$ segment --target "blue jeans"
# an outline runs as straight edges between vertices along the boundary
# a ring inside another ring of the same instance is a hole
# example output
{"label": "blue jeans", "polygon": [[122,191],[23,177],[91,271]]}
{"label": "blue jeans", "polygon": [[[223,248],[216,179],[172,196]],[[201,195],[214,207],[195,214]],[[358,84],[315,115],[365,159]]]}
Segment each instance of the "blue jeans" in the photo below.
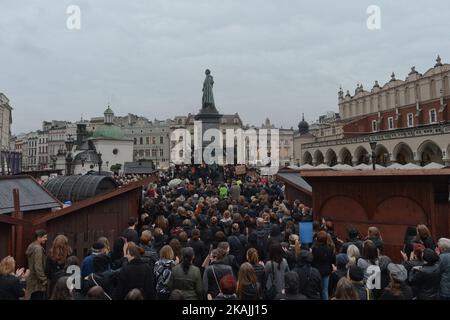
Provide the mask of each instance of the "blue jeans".
{"label": "blue jeans", "polygon": [[326,277],[322,277],[322,300],[328,300],[329,298],[328,292],[329,288],[329,276],[324,276]]}

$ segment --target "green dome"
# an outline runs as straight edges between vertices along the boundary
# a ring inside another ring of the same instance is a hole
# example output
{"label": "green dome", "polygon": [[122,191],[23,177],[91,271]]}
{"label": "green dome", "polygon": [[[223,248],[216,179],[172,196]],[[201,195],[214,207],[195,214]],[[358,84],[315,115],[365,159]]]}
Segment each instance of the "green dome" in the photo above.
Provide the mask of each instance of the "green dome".
{"label": "green dome", "polygon": [[124,139],[124,134],[121,128],[115,125],[109,124],[107,124],[102,126],[95,130],[93,134],[92,138],[101,139],[101,138],[106,139],[120,140]]}

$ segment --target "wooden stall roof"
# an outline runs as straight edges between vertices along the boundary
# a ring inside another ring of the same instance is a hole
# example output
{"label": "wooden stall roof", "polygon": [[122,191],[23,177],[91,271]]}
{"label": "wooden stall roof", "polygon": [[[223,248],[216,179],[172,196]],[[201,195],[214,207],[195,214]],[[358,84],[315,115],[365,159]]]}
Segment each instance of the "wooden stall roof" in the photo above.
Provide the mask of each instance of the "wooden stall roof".
{"label": "wooden stall roof", "polygon": [[276,177],[280,179],[284,182],[301,191],[311,196],[312,194],[312,187],[303,179],[301,174],[297,171],[289,170],[284,171],[283,169],[283,171],[279,171],[276,175]]}
{"label": "wooden stall roof", "polygon": [[43,188],[32,176],[12,176],[0,177],[0,214],[8,214],[14,212],[13,190],[18,188],[20,195],[20,210],[23,212],[50,209],[58,207],[62,207],[62,203],[52,195],[44,188]]}
{"label": "wooden stall roof", "polygon": [[0,223],[2,223],[12,225],[22,225],[26,224],[27,225],[31,225],[31,221],[21,219],[7,215],[4,215],[0,214]]}
{"label": "wooden stall roof", "polygon": [[450,168],[445,168],[441,169],[394,169],[360,170],[344,170],[340,171],[318,170],[300,170],[301,176],[306,178],[309,177],[317,178],[338,177],[387,177],[391,176],[396,177],[406,177],[417,176],[424,177],[428,176],[432,177],[439,176],[447,177],[450,176]]}
{"label": "wooden stall roof", "polygon": [[134,182],[122,187],[116,189],[110,192],[99,195],[76,203],[63,209],[50,212],[41,217],[39,217],[33,220],[33,224],[36,225],[47,222],[48,221],[77,211],[87,207],[115,197],[117,196],[147,185],[152,182],[154,182],[157,178],[155,175],[139,181]]}

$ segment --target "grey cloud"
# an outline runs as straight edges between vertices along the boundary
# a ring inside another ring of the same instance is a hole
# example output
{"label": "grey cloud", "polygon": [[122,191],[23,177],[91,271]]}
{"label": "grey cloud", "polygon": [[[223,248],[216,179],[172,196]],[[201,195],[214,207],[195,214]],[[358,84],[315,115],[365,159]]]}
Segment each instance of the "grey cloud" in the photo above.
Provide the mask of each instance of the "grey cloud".
{"label": "grey cloud", "polygon": [[[433,65],[435,56],[440,53],[445,63],[450,60],[447,16],[450,6],[447,0],[424,2],[377,0],[316,1],[282,0],[140,0],[132,1],[44,0],[27,2],[11,1],[2,6],[2,18],[0,22],[0,59],[3,63],[0,75],[0,90],[9,97],[14,108],[13,132],[38,129],[42,120],[55,119],[78,120],[82,112],[85,118],[100,115],[109,99],[115,112],[119,114],[130,112],[160,119],[198,111],[200,104],[204,68],[211,68],[215,81],[215,99],[222,113],[239,112],[245,123],[260,124],[268,116],[277,124],[286,127],[295,126],[303,111],[309,121],[329,110],[337,110],[337,92],[339,87],[353,91],[358,81],[369,89],[375,80],[386,82],[393,70],[399,78],[405,77],[413,64],[421,73]],[[82,12],[82,30],[74,32],[66,29],[66,7],[71,4],[80,5]],[[366,8],[372,4],[380,5],[382,12],[382,30],[370,32],[366,27]]]}

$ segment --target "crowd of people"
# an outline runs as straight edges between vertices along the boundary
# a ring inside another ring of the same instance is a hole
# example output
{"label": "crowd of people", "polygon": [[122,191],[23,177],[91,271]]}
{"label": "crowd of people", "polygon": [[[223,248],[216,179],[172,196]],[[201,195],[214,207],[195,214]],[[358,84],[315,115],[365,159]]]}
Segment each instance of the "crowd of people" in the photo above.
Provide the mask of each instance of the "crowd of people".
{"label": "crowd of people", "polygon": [[[80,261],[72,252],[68,238],[59,233],[47,247],[47,231],[36,230],[35,239],[26,250],[28,269],[16,269],[14,257],[8,256],[0,261],[0,299],[65,300],[81,299],[98,300],[325,300],[425,300],[450,299],[450,239],[442,238],[435,242],[425,224],[407,228],[401,263],[395,263],[385,254],[382,236],[375,226],[360,231],[350,225],[346,239],[342,240],[335,234],[332,220],[313,221],[313,211],[299,201],[288,202],[284,197],[284,184],[272,178],[253,174],[237,175],[233,166],[220,167],[202,166],[179,166],[160,173],[160,182],[150,185],[143,192],[143,207],[139,218],[130,217],[127,229],[111,243],[104,236],[93,243],[88,255]],[[314,232],[313,243],[300,243],[299,222],[312,222]],[[77,268],[81,271],[78,284],[71,271]]]}

